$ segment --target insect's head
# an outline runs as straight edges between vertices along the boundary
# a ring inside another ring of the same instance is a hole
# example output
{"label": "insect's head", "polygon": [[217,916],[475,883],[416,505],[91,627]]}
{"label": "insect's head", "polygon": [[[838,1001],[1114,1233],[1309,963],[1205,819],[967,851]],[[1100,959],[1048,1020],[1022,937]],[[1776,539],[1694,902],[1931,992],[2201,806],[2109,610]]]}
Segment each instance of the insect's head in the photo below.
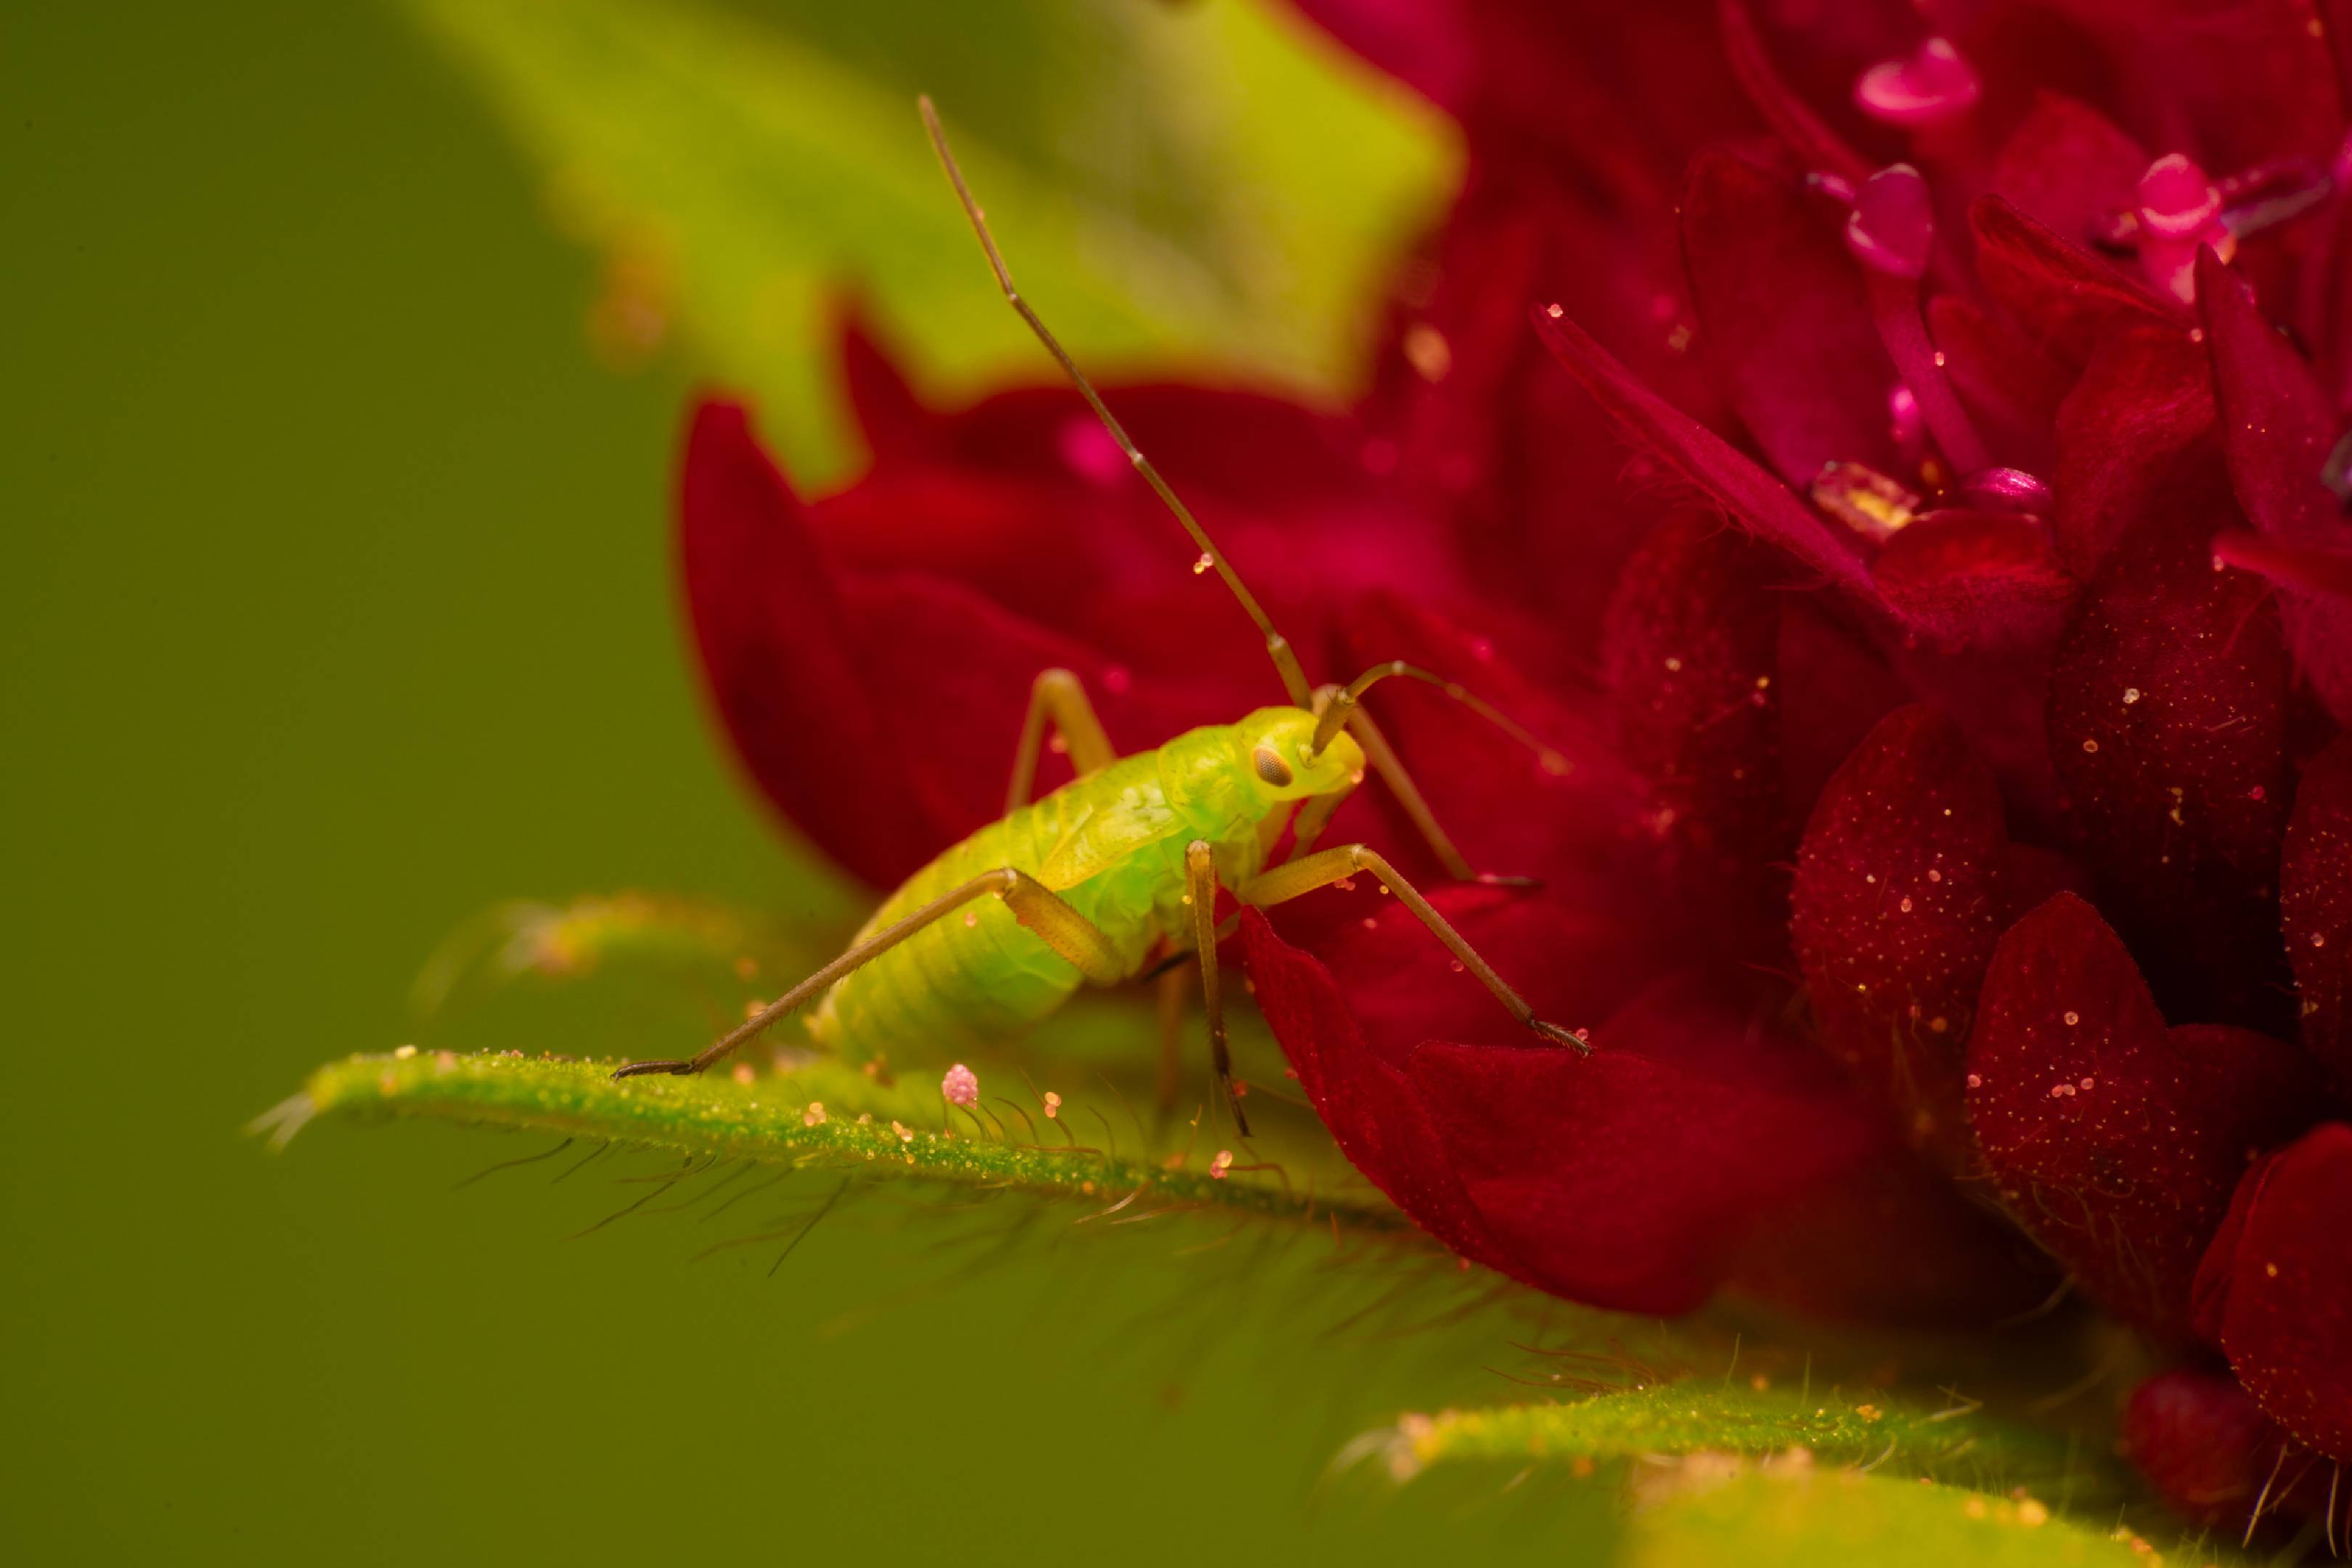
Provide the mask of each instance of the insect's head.
{"label": "insect's head", "polygon": [[1281,706],[1258,709],[1235,726],[1237,750],[1258,787],[1272,800],[1297,800],[1332,793],[1359,780],[1366,765],[1363,752],[1354,738],[1344,731],[1331,738],[1318,752],[1315,747],[1318,716],[1313,710],[1294,707]]}

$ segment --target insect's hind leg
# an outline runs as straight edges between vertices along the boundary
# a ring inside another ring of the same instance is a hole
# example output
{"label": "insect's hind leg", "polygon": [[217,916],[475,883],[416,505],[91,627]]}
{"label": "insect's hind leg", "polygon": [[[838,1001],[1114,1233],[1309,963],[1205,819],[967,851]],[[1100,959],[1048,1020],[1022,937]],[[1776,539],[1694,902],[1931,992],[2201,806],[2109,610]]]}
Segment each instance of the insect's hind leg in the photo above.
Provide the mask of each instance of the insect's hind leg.
{"label": "insect's hind leg", "polygon": [[1259,874],[1237,889],[1236,897],[1244,904],[1265,908],[1343,880],[1361,870],[1375,876],[1511,1014],[1517,1021],[1543,1037],[1589,1054],[1591,1046],[1570,1030],[1538,1018],[1526,1000],[1498,974],[1429,902],[1381,856],[1360,843],[1319,851]]}
{"label": "insect's hind leg", "polygon": [[691,1059],[629,1062],[614,1071],[614,1079],[653,1074],[688,1075],[702,1072],[842,978],[970,902],[992,894],[1002,897],[1017,920],[1096,984],[1109,985],[1125,979],[1125,965],[1109,938],[1069,904],[1025,872],[1007,866],[978,876],[846,951]]}
{"label": "insect's hind leg", "polygon": [[1034,679],[1019,741],[1007,797],[1006,814],[1027,803],[1032,796],[1040,753],[1045,747],[1048,722],[1064,738],[1075,773],[1081,777],[1109,765],[1118,756],[1076,672],[1056,667],[1041,671]]}
{"label": "insect's hind leg", "polygon": [[1190,908],[1214,1071],[1225,1093],[1238,1137],[1249,1137],[1248,1124],[1232,1073],[1229,1046],[1222,1007],[1222,988],[1217,950],[1216,895],[1219,888],[1212,845],[1197,838],[1188,845],[1186,854],[1187,883],[1186,901]]}

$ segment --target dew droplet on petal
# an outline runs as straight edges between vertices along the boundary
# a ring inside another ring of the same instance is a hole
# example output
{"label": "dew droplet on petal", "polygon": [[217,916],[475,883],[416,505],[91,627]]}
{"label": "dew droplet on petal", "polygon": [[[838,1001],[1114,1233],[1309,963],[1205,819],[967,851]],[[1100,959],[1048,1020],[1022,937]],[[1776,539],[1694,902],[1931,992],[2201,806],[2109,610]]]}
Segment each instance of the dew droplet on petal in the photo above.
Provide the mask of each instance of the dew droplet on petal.
{"label": "dew droplet on petal", "polygon": [[2099,744],[2095,740],[2087,738],[2083,741],[2081,748],[2084,753],[2095,754],[2099,751]]}
{"label": "dew droplet on petal", "polygon": [[1914,905],[1913,900],[1907,896],[1901,900],[1899,906],[1900,912],[1909,913],[1913,911]]}
{"label": "dew droplet on petal", "polygon": [[2070,1026],[2079,1026],[2080,1021],[2080,1015],[2076,1011],[2069,1010],[2063,1015],[2064,1023]]}
{"label": "dew droplet on petal", "polygon": [[2133,687],[2125,689],[2122,700],[2126,705],[2136,703],[2139,700],[2142,694],[2139,689]]}

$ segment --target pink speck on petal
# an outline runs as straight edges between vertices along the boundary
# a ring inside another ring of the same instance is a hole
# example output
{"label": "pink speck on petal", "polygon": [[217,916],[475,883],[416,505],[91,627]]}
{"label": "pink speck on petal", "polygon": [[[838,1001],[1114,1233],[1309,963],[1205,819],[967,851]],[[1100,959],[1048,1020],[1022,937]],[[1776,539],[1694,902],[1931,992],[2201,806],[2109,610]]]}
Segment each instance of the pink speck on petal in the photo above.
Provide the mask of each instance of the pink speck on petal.
{"label": "pink speck on petal", "polygon": [[958,1062],[946,1070],[941,1081],[941,1093],[948,1102],[954,1105],[967,1107],[976,1104],[980,1091],[978,1077],[964,1064]]}

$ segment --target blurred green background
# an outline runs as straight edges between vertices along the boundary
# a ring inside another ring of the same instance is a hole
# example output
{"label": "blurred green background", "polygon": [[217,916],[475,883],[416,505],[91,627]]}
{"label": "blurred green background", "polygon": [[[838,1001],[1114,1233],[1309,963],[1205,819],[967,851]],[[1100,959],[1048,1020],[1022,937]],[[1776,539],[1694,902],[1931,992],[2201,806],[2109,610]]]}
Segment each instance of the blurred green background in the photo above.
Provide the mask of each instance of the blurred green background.
{"label": "blurred green background", "polygon": [[[406,982],[454,924],[494,900],[637,886],[742,900],[820,926],[851,912],[848,892],[775,835],[733,784],[698,713],[672,605],[667,499],[686,389],[709,374],[755,385],[798,468],[838,476],[856,461],[826,398],[821,289],[861,279],[936,389],[1034,372],[929,172],[907,100],[923,81],[960,120],[1016,258],[1060,289],[1072,334],[1113,362],[1192,363],[1231,354],[1328,396],[1343,392],[1380,256],[1443,195],[1452,155],[1434,129],[1254,3],[631,5],[418,3],[409,5],[10,5],[0,17],[0,297],[6,298],[5,720],[12,1075],[1,1198],[7,1394],[0,1540],[12,1560],[445,1561],[870,1557],[1431,1560],[1437,1552],[1599,1545],[1601,1502],[1454,1505],[1320,1479],[1347,1437],[1398,1410],[1503,1391],[1458,1340],[1334,1341],[1351,1285],[1126,1248],[1044,1268],[1030,1255],[950,1282],[932,1230],[828,1225],[772,1279],[761,1256],[692,1266],[682,1221],[563,1237],[636,1191],[595,1170],[560,1188],[533,1173],[451,1188],[513,1144],[444,1127],[320,1128],[273,1159],[236,1131],[325,1058],[407,1038]],[[626,1021],[575,1009],[558,1045],[628,1052]]]}

